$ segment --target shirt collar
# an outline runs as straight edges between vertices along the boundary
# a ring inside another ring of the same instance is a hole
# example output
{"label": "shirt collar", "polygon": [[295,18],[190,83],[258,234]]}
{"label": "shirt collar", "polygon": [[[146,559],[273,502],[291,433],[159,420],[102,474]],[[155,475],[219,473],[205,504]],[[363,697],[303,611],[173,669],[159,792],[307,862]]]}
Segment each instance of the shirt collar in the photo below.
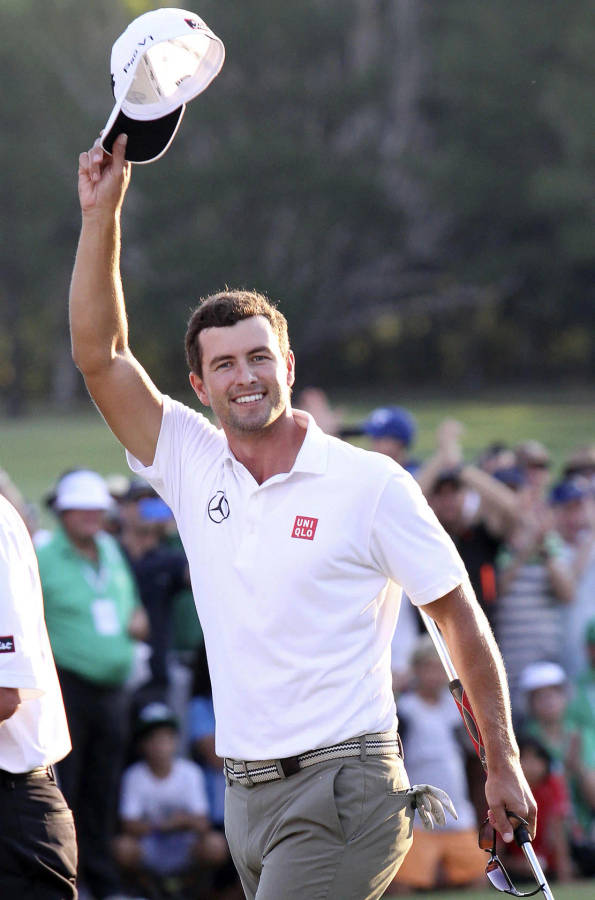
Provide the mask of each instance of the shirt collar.
{"label": "shirt collar", "polygon": [[[310,414],[302,410],[292,409],[293,416],[301,426],[306,425],[306,434],[291,471],[287,475],[299,472],[313,474],[324,474],[327,468],[329,447],[329,438],[316,423]],[[224,459],[228,465],[235,466],[240,465],[230,449],[226,438],[225,440]]]}
{"label": "shirt collar", "polygon": [[306,435],[292,468],[292,472],[301,472],[315,474],[324,474],[327,468],[329,447],[329,438],[316,423],[312,416],[308,412],[293,409],[293,413],[298,423],[307,425]]}

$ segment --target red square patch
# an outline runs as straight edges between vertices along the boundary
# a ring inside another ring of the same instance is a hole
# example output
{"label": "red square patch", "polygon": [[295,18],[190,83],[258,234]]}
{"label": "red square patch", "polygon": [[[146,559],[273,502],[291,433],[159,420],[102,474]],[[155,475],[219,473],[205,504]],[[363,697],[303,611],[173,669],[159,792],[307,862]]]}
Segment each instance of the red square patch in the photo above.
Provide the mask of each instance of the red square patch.
{"label": "red square patch", "polygon": [[302,516],[296,516],[291,537],[309,540],[313,540],[318,522],[317,518]]}

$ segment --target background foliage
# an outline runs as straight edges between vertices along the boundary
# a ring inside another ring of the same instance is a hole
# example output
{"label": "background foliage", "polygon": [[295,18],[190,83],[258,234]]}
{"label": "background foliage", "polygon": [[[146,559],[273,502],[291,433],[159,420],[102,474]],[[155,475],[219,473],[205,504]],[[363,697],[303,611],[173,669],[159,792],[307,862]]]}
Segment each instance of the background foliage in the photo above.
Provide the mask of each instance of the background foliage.
{"label": "background foliage", "polygon": [[[182,342],[185,320],[197,298],[227,285],[255,287],[278,299],[289,319],[301,385],[430,385],[437,390],[474,390],[493,384],[587,382],[594,371],[595,106],[592,91],[595,62],[595,7],[586,0],[506,0],[495,5],[456,0],[295,0],[291,5],[264,0],[202,0],[195,8],[226,43],[227,61],[217,81],[187,109],[182,128],[167,156],[153,166],[136,166],[126,209],[123,266],[134,350],[163,390],[179,393],[186,381]],[[7,412],[21,413],[32,400],[69,408],[82,389],[69,358],[66,299],[79,222],[75,180],[78,153],[91,144],[110,112],[109,59],[110,46],[134,16],[157,4],[130,0],[97,0],[91,5],[69,0],[0,0],[1,32],[0,76],[5,84],[0,151],[5,235],[0,248],[0,397]]]}

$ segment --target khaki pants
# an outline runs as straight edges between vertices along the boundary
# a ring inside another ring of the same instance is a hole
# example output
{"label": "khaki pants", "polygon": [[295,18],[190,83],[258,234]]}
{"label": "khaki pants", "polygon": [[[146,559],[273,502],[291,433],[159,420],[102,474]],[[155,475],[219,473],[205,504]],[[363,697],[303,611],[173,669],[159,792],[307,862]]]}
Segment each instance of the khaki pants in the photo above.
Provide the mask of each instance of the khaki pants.
{"label": "khaki pants", "polygon": [[239,873],[247,900],[375,900],[381,896],[394,877],[411,844],[414,811],[406,791],[410,784],[401,758],[369,756],[364,760],[353,758],[323,762],[302,770],[286,779],[248,787],[233,782],[227,786],[225,805],[225,829],[232,856]]}

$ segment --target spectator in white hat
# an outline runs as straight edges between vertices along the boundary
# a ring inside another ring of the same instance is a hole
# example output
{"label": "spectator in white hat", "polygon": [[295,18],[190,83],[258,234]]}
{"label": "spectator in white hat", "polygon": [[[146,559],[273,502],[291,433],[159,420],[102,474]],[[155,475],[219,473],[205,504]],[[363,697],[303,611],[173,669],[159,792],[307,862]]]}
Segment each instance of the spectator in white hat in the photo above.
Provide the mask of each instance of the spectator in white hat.
{"label": "spectator in white hat", "polygon": [[[593,832],[595,801],[595,759],[594,750],[585,732],[579,729],[569,714],[569,687],[566,674],[560,665],[546,660],[528,665],[521,674],[520,685],[525,697],[527,716],[522,729],[523,733],[532,736],[541,742],[553,760],[553,771],[563,772],[569,787],[572,804],[572,829],[575,841],[584,848]],[[590,861],[592,875],[595,870],[595,848],[591,841]]]}
{"label": "spectator in white hat", "polygon": [[80,874],[97,900],[117,895],[119,886],[111,849],[119,780],[127,738],[127,692],[124,686],[132,667],[135,641],[146,637],[147,619],[138,599],[133,575],[115,539],[102,530],[105,514],[114,504],[103,478],[91,470],[73,470],[60,478],[48,503],[59,519],[58,527],[48,542],[37,549],[48,631],[58,670],[73,746],[72,753],[57,766],[61,787],[74,813],[79,843]]}

